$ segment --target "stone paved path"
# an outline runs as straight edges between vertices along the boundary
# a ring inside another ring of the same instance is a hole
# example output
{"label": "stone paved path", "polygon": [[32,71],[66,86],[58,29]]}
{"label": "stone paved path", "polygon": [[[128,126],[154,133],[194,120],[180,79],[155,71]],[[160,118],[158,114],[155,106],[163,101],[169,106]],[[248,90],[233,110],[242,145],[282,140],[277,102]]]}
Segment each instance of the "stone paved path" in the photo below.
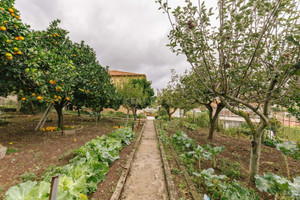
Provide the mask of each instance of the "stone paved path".
{"label": "stone paved path", "polygon": [[158,143],[154,126],[153,120],[149,120],[146,125],[143,135],[134,160],[132,166],[129,176],[127,179],[121,199],[136,200],[164,200],[168,199],[166,187],[164,180],[164,176],[163,171],[162,164],[158,147]]}

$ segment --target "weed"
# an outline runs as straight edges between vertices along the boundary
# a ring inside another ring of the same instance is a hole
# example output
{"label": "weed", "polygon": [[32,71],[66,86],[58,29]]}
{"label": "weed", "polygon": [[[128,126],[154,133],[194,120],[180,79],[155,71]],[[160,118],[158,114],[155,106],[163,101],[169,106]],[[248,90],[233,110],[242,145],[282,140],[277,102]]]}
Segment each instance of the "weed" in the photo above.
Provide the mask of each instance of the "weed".
{"label": "weed", "polygon": [[171,170],[172,174],[179,174],[181,172],[176,168],[172,168]]}
{"label": "weed", "polygon": [[15,153],[21,151],[20,149],[16,148],[8,148],[6,152],[6,154],[10,154]]}
{"label": "weed", "polygon": [[27,172],[29,173],[25,173],[21,175],[20,176],[23,182],[24,181],[25,182],[31,180],[32,181],[36,179],[37,178],[36,174],[32,172]]}
{"label": "weed", "polygon": [[220,169],[222,173],[223,174],[228,176],[232,178],[233,179],[238,179],[238,180],[244,177],[244,175],[241,171],[241,167],[239,163],[237,162],[233,162],[229,159],[226,158],[222,159],[221,160]]}

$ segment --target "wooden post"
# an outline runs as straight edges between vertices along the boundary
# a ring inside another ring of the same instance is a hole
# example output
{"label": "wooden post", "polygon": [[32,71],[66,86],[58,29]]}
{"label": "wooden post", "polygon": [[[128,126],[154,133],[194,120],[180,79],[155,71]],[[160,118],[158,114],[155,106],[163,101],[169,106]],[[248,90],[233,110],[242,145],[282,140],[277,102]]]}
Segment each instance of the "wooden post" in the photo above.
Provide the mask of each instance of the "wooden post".
{"label": "wooden post", "polygon": [[52,104],[49,104],[47,108],[39,122],[34,131],[37,131],[43,126],[49,115],[52,107]]}
{"label": "wooden post", "polygon": [[196,112],[197,111],[193,110],[193,123],[195,124],[196,123],[196,119],[195,114],[196,116]]}
{"label": "wooden post", "polygon": [[283,111],[283,119],[282,132],[283,137],[284,136],[284,132],[285,120],[285,113]]}
{"label": "wooden post", "polygon": [[59,183],[59,175],[52,177],[51,188],[50,193],[49,200],[57,200],[58,187]]}

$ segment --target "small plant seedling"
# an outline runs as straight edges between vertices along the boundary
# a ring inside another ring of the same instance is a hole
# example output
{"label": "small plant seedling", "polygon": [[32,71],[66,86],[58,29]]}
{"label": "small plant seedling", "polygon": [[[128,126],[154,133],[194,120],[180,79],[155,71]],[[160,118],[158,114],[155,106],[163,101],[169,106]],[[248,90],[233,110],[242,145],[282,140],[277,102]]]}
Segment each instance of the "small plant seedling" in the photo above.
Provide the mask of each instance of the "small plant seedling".
{"label": "small plant seedling", "polygon": [[216,156],[218,155],[225,150],[225,147],[223,146],[218,146],[213,148],[208,144],[206,145],[205,145],[202,147],[212,154],[213,167],[215,168],[217,167],[216,164]]}

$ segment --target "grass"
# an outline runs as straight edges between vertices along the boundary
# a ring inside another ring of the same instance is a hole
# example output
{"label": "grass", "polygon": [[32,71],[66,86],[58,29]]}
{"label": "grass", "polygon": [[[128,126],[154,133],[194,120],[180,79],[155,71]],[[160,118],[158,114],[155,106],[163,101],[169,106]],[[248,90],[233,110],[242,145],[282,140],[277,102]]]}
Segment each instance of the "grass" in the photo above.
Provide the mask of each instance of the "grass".
{"label": "grass", "polygon": [[15,153],[21,151],[20,149],[16,148],[8,148],[6,152],[7,156],[9,154]]}
{"label": "grass", "polygon": [[282,132],[283,128],[281,128],[279,132],[277,134],[278,137],[283,138],[287,140],[295,141],[296,142],[300,142],[300,126],[296,126],[292,127],[285,126],[284,128],[284,132]]}
{"label": "grass", "polygon": [[37,178],[36,174],[32,172],[27,172],[29,173],[25,173],[21,175],[20,176],[23,182],[25,182],[31,180],[32,181],[36,179]]}
{"label": "grass", "polygon": [[244,176],[244,175],[241,171],[241,167],[240,163],[236,162],[232,162],[231,160],[227,158],[222,158],[224,159],[220,159],[221,163],[219,166],[220,169],[222,173],[223,174],[233,179],[235,179],[239,180],[243,178]]}

